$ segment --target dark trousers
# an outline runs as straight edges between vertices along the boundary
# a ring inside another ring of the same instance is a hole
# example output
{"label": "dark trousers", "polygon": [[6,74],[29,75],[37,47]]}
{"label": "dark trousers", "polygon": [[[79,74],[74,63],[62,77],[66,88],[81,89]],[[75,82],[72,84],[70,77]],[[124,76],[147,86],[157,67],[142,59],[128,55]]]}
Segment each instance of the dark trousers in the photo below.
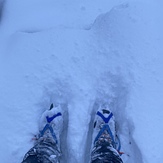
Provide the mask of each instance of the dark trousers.
{"label": "dark trousers", "polygon": [[[56,143],[54,143],[53,139],[47,139],[49,138],[43,139],[40,138],[37,142],[35,146],[28,151],[24,157],[22,163],[59,163],[60,158],[61,154],[60,151],[59,151]],[[91,153],[91,163],[123,163],[123,162],[118,153],[109,143],[105,142],[97,142],[93,149]]]}
{"label": "dark trousers", "polygon": [[119,153],[112,147],[113,146],[109,144],[111,143],[105,142],[97,142],[94,147],[91,153],[91,163],[123,163],[122,158],[121,160]]}
{"label": "dark trousers", "polygon": [[24,163],[59,163],[60,151],[58,149],[57,145],[54,141],[53,139],[49,138],[40,138],[37,142],[35,146],[28,151],[24,157],[23,161],[21,162]]}

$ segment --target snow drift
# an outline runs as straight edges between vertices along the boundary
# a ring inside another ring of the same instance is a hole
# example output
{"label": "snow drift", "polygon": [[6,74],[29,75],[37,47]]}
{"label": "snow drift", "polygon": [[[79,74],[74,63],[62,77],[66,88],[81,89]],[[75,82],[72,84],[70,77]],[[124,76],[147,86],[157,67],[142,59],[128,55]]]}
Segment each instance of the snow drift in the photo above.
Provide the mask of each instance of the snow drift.
{"label": "snow drift", "polygon": [[103,5],[100,1],[76,3],[72,1],[68,3],[63,1],[57,2],[47,1],[49,2],[28,1],[20,2],[16,0],[11,2],[7,1],[3,10],[3,14],[0,33],[2,34],[0,41],[1,45],[0,83],[1,97],[0,101],[1,111],[1,152],[0,157],[3,162],[10,163],[16,163],[21,161],[25,153],[33,144],[31,140],[33,134],[38,133],[38,122],[42,112],[53,102],[65,104],[68,114],[68,122],[67,137],[65,142],[66,150],[68,157],[65,162],[87,162],[89,159],[89,155],[91,135],[91,126],[94,112],[100,103],[109,103],[117,120],[118,129],[122,144],[122,150],[126,153],[122,157],[125,163],[146,163],[161,162],[162,158],[161,148],[162,146],[161,138],[163,134],[160,130],[162,122],[163,112],[161,108],[163,103],[161,99],[163,93],[162,86],[163,82],[162,63],[163,59],[162,54],[162,24],[160,1],[140,2],[139,1],[126,3],[113,7],[115,4],[119,4],[121,1],[111,2],[104,1]]}

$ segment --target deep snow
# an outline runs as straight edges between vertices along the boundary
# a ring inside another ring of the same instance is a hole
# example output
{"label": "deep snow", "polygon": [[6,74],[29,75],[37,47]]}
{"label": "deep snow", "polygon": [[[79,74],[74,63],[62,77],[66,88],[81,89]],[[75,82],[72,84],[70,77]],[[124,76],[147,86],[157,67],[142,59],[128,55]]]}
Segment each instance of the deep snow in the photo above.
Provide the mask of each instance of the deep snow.
{"label": "deep snow", "polygon": [[14,163],[21,162],[24,155],[33,144],[31,140],[32,136],[38,132],[38,125],[39,119],[43,111],[48,108],[51,102],[64,104],[64,109],[67,109],[68,115],[68,124],[67,139],[65,142],[66,151],[68,155],[66,162],[77,163],[88,162],[91,138],[91,128],[94,112],[99,104],[108,102],[117,120],[119,134],[122,144],[122,149],[126,154],[122,156],[124,163],[148,163],[159,162],[163,161],[162,150],[163,141],[162,143],[163,131],[162,133],[163,113],[162,109],[163,103],[161,98],[163,94],[163,75],[162,68],[163,58],[162,53],[163,35],[162,31],[163,27],[161,0],[141,1],[131,1],[127,2],[122,0],[105,1],[107,0],[83,1],[79,2],[72,0],[68,2],[63,0],[57,1],[48,0],[48,1],[33,0],[20,1],[16,0],[7,1],[3,4],[0,22],[0,93],[1,119],[0,160],[5,163]]}

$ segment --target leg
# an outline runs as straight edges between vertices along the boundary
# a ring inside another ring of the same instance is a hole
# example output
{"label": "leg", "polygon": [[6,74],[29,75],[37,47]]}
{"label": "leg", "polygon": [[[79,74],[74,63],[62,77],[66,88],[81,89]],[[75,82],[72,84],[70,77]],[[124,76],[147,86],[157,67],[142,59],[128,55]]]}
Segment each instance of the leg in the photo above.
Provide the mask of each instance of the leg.
{"label": "leg", "polygon": [[119,154],[110,144],[110,143],[103,141],[105,142],[101,142],[100,141],[96,142],[96,143],[91,153],[91,163],[106,163],[104,162],[109,163],[123,163],[122,159],[121,159]]}
{"label": "leg", "polygon": [[60,158],[61,154],[60,149],[60,138],[61,136],[63,123],[62,110],[60,106],[60,105],[53,107],[53,103],[50,107],[50,109],[45,111],[42,115],[41,119],[40,120],[40,132],[38,136],[37,140],[33,148],[32,148],[26,153],[22,162],[23,163],[59,163]]}
{"label": "leg", "polygon": [[29,150],[24,157],[23,161],[21,162],[24,163],[46,163],[44,162],[49,163],[57,163],[59,162],[60,152],[58,149],[57,144],[54,142],[55,141],[49,138],[43,139],[45,138],[40,138],[34,147]]}

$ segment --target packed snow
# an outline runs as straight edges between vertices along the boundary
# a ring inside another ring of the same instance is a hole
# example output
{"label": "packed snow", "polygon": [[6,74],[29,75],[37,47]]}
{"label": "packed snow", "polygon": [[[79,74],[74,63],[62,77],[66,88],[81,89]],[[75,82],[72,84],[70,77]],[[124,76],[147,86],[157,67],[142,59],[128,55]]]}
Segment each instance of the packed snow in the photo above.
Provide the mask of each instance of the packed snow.
{"label": "packed snow", "polygon": [[17,163],[22,161],[24,155],[33,145],[32,136],[38,133],[39,127],[39,120],[43,112],[48,109],[51,103],[62,104],[63,108],[67,114],[65,120],[67,124],[63,137],[64,141],[62,142],[64,159],[61,162],[74,163],[85,163],[89,162],[91,144],[92,126],[94,115],[99,105],[107,103],[110,107],[116,118],[118,134],[121,140],[122,146],[121,151],[125,153],[122,157],[124,163],[146,163],[163,162],[162,140],[163,134],[162,128],[163,120],[163,112],[162,108],[163,104],[163,73],[162,69],[163,57],[163,31],[162,7],[163,3],[161,0],[144,0],[143,2],[138,0],[92,0],[77,1],[73,0],[68,1],[62,0],[58,1],[50,0],[0,0],[0,90],[1,94],[0,98],[1,114],[0,122],[1,126],[0,153],[0,160],[4,163]]}

